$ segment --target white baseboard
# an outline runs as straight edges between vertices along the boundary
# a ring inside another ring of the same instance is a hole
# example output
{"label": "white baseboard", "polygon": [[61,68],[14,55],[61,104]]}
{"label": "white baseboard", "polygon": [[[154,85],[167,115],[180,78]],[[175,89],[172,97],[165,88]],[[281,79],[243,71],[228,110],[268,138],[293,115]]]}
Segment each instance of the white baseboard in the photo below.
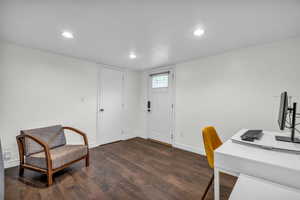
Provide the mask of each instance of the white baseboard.
{"label": "white baseboard", "polygon": [[96,143],[90,143],[89,146],[90,149],[96,147],[97,146]]}
{"label": "white baseboard", "polygon": [[18,159],[16,160],[5,161],[4,163],[4,167],[5,169],[8,168],[14,167],[19,165],[19,160]]}
{"label": "white baseboard", "polygon": [[144,135],[139,135],[141,136],[137,136],[142,138],[145,139],[150,139],[148,137]]}
{"label": "white baseboard", "polygon": [[191,152],[202,155],[206,156],[204,155],[206,155],[203,149],[199,147],[198,148],[193,146],[188,145],[175,142],[173,146],[177,148]]}
{"label": "white baseboard", "polygon": [[[196,147],[188,145],[175,142],[173,146],[177,148],[191,152],[202,155],[206,156],[205,155],[205,153],[203,149],[199,147]],[[9,168],[14,167],[19,165],[19,160],[17,159],[15,160],[5,161],[4,163],[4,167],[7,168]],[[125,134],[124,139],[128,139],[132,138],[137,137],[136,135],[126,135]],[[90,148],[96,147],[97,145],[93,143],[91,145],[90,143]],[[146,137],[140,136],[138,137],[141,137],[147,139]]]}
{"label": "white baseboard", "polygon": [[124,140],[126,140],[137,137],[137,135],[133,134],[124,134],[123,139]]}
{"label": "white baseboard", "polygon": [[[189,145],[184,144],[176,142],[174,142],[173,147],[187,151],[192,152],[197,154],[206,156],[204,149],[200,147],[196,147]],[[146,136],[148,135],[142,134],[141,134],[136,137],[140,137],[144,139],[150,139]]]}

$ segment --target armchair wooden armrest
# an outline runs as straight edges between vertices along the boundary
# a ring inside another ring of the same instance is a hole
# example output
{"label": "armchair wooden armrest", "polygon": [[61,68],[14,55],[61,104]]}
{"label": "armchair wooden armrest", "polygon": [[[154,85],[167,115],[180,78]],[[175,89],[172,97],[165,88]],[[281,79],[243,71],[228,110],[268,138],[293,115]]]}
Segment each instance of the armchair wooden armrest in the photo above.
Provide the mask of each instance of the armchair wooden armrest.
{"label": "armchair wooden armrest", "polygon": [[87,137],[85,133],[79,130],[72,127],[63,127],[63,129],[68,130],[70,130],[82,136],[84,140],[85,145],[88,146],[88,141]]}
{"label": "armchair wooden armrest", "polygon": [[88,140],[86,134],[79,130],[72,127],[63,127],[64,130],[69,130],[73,131],[73,132],[78,134],[82,136],[84,140],[84,142],[88,149],[87,148],[86,162],[86,166],[88,167],[90,163],[89,153],[89,149]]}
{"label": "armchair wooden armrest", "polygon": [[50,151],[48,144],[39,138],[35,137],[31,135],[21,134],[16,137],[18,145],[19,150],[20,164],[20,175],[22,176],[24,172],[24,168],[28,168],[37,170],[44,173],[47,173],[47,170],[41,169],[25,164],[24,160],[25,152],[25,147],[24,149],[25,143],[25,138],[32,140],[41,146],[42,146],[45,153],[45,156],[48,170],[51,169],[52,169],[52,163]]}

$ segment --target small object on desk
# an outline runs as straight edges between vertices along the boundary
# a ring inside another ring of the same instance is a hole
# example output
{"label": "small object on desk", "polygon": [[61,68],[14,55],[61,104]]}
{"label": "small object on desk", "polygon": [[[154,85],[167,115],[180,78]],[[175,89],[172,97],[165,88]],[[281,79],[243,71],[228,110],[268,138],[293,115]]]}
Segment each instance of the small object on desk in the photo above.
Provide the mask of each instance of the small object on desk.
{"label": "small object on desk", "polygon": [[241,139],[247,141],[253,142],[254,140],[258,140],[262,137],[263,133],[263,131],[261,130],[250,130],[246,131],[242,136],[241,134]]}

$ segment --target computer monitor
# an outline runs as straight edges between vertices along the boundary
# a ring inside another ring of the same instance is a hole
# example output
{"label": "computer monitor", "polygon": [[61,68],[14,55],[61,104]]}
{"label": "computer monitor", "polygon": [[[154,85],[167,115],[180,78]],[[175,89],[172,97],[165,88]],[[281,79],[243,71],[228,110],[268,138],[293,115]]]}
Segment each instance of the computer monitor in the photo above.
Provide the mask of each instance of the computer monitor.
{"label": "computer monitor", "polygon": [[[298,104],[294,102],[292,105],[292,107],[288,107],[288,97],[287,92],[282,92],[281,94],[280,101],[280,105],[278,119],[279,128],[282,130],[286,129],[284,128],[286,127],[290,129],[291,130],[291,134],[290,137],[286,136],[275,136],[276,141],[291,142],[296,143],[300,143],[300,139],[295,137],[296,125],[297,105]],[[289,115],[288,122],[287,119],[287,115]]]}
{"label": "computer monitor", "polygon": [[286,121],[288,109],[288,97],[287,92],[282,92],[281,95],[280,100],[280,104],[278,118],[278,122],[280,130],[284,130],[286,125]]}

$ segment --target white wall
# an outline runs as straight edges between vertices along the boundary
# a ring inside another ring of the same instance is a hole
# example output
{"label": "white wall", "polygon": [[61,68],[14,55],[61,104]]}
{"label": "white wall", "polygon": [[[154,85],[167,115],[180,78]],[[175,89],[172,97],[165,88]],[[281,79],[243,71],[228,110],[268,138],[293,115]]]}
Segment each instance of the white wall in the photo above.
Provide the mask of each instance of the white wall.
{"label": "white wall", "polygon": [[[224,141],[241,128],[259,128],[271,130],[278,130],[276,121],[280,91],[286,90],[295,97],[294,100],[300,102],[300,55],[300,37],[276,43],[237,50],[214,56],[181,63],[176,65],[176,121],[175,146],[199,153],[203,153],[201,130],[204,126],[215,125],[221,137]],[[79,128],[86,132],[93,147],[96,140],[97,76],[98,65],[90,62],[22,47],[0,41],[0,135],[4,149],[12,152],[12,161],[5,166],[16,164],[14,160],[18,159],[15,137],[21,129],[40,127],[59,123]],[[136,136],[147,137],[146,111],[145,107],[147,99],[146,72],[140,72],[126,71],[124,90],[124,100],[125,106],[124,122],[125,139]],[[79,138],[68,138],[70,142],[75,143],[79,142]]]}
{"label": "white wall", "polygon": [[[91,147],[96,145],[97,94],[98,80],[98,69],[101,65],[81,60],[23,47],[15,45],[11,43],[0,41],[0,136],[2,140],[3,149],[12,153],[12,157],[10,161],[5,163],[6,167],[14,166],[18,164],[18,152],[15,138],[21,129],[35,128],[57,124],[61,124],[78,128],[87,133]],[[139,77],[139,72],[126,71],[126,77],[124,86],[125,108],[124,124],[125,134],[125,138],[133,137],[138,134],[135,125],[140,119],[139,115],[140,111],[138,106],[140,100]],[[77,143],[81,142],[81,137],[74,134],[67,134],[67,139],[68,143]]]}
{"label": "white wall", "polygon": [[223,141],[229,139],[235,132],[241,128],[262,129],[279,131],[277,123],[277,113],[278,109],[280,92],[287,90],[289,94],[295,97],[294,100],[300,103],[300,38],[297,38],[271,44],[241,49],[210,57],[195,60],[188,62],[177,64],[176,71],[176,135],[175,141],[177,146],[184,147],[196,152],[203,153],[201,129],[208,125],[212,125],[216,127]]}
{"label": "white wall", "polygon": [[[4,149],[12,152],[12,157],[11,162],[18,159],[18,152],[15,138],[21,129],[26,129],[46,126],[58,124],[75,127],[82,130],[87,133],[90,142],[92,147],[96,137],[96,117],[97,83],[97,65],[89,62],[48,53],[36,50],[21,47],[11,44],[2,42],[0,45],[0,90],[1,94],[0,103],[0,126],[2,143]],[[68,140],[77,144],[79,137],[72,137],[73,141]]]}
{"label": "white wall", "polygon": [[125,102],[124,109],[124,128],[123,126],[124,134],[124,139],[132,138],[133,137],[140,136],[140,125],[142,120],[141,115],[140,108],[141,86],[141,72],[135,71],[128,71],[128,69],[125,73],[124,96],[124,104]]}

